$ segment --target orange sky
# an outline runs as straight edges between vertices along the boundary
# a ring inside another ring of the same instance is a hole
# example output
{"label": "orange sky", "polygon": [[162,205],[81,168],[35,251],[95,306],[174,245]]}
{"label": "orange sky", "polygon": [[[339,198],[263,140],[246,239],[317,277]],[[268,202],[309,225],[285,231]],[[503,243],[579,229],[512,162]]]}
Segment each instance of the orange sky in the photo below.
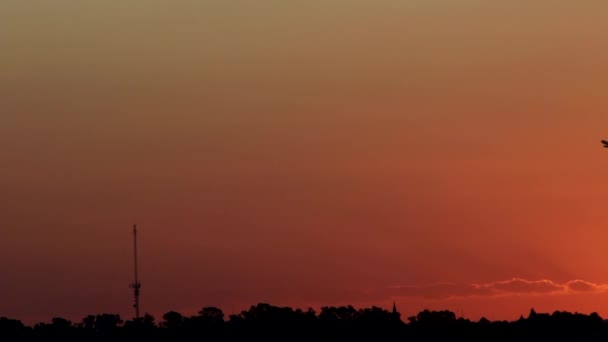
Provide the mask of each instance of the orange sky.
{"label": "orange sky", "polygon": [[204,306],[217,305],[229,313],[259,302],[303,307],[341,304],[390,306],[394,299],[405,317],[427,308],[454,310],[470,318],[515,319],[534,306],[539,311],[565,310],[608,314],[608,213],[608,153],[598,142],[608,136],[608,101],[603,93],[608,77],[607,4],[596,1],[511,1],[507,2],[428,0],[359,2],[346,0],[309,1],[131,1],[127,2],[7,1],[0,3],[0,234],[0,315],[35,321],[63,315],[76,321],[89,313],[114,312],[131,317],[131,225],[137,222],[141,232],[142,310],[158,315],[173,309],[189,314]]}

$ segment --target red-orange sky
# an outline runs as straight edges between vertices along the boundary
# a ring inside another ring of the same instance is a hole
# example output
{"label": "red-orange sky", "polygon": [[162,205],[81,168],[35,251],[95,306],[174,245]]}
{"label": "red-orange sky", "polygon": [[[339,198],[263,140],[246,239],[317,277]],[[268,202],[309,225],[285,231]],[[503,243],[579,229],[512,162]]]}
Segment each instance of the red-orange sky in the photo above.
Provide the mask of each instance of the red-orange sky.
{"label": "red-orange sky", "polygon": [[77,321],[87,314],[109,311],[131,318],[131,226],[140,225],[142,310],[158,317],[172,309],[191,315],[204,306],[219,306],[228,314],[260,302],[298,307],[347,304],[390,307],[395,300],[404,317],[426,309],[449,309],[472,319],[514,319],[534,308],[538,311],[565,310],[608,315],[608,153],[598,141],[608,137],[608,45],[608,3],[597,1],[514,1],[450,0],[370,1],[331,0],[319,1],[31,1],[3,0],[0,9],[0,315],[32,321],[64,316]]}

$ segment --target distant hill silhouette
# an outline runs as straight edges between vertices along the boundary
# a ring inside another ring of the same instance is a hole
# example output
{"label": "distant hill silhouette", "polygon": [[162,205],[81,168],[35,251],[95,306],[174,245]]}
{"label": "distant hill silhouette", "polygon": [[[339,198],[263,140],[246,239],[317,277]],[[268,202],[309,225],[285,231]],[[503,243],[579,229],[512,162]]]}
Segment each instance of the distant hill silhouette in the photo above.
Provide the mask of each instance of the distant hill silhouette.
{"label": "distant hill silhouette", "polygon": [[153,316],[147,314],[138,319],[123,321],[119,315],[107,313],[87,316],[77,323],[58,317],[47,323],[37,323],[32,328],[17,320],[0,317],[0,341],[113,341],[130,339],[134,341],[350,341],[551,341],[603,341],[608,340],[608,324],[596,312],[589,315],[557,311],[551,314],[537,313],[532,309],[527,318],[522,317],[515,321],[490,321],[484,318],[476,322],[461,318],[449,311],[424,311],[407,319],[407,323],[402,321],[395,307],[390,311],[376,307],[357,309],[351,306],[323,307],[318,313],[311,309],[303,310],[260,303],[241,313],[226,318],[221,309],[214,307],[205,307],[196,315],[188,317],[174,311],[166,312],[158,323]]}

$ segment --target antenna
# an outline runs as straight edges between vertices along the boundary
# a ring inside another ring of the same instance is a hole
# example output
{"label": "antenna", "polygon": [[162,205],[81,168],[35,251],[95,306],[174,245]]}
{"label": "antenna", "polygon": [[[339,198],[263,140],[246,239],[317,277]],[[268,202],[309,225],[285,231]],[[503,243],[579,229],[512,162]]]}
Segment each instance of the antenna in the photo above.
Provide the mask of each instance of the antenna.
{"label": "antenna", "polygon": [[138,319],[140,318],[139,311],[139,294],[141,285],[138,279],[138,272],[137,249],[137,225],[133,226],[134,250],[134,282],[130,284],[130,288],[132,288],[134,293],[134,302],[133,306],[135,309],[135,318]]}

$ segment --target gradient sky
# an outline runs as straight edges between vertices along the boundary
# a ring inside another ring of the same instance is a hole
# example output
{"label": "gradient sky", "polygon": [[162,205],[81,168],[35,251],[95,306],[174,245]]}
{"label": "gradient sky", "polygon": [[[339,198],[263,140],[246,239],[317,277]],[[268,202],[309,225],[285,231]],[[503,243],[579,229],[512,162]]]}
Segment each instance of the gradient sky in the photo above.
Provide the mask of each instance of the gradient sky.
{"label": "gradient sky", "polygon": [[347,304],[390,307],[395,300],[404,317],[428,309],[449,309],[470,318],[514,319],[534,308],[538,311],[568,310],[608,316],[608,153],[598,142],[608,136],[608,44],[607,2],[597,1],[375,0],[147,1],[42,1],[2,0],[0,10],[0,315],[32,321],[62,316],[78,321],[88,313],[114,312],[131,318],[131,226],[140,225],[142,310],[159,316],[172,309],[191,315],[204,306],[219,306],[230,314],[259,302],[300,307]]}

